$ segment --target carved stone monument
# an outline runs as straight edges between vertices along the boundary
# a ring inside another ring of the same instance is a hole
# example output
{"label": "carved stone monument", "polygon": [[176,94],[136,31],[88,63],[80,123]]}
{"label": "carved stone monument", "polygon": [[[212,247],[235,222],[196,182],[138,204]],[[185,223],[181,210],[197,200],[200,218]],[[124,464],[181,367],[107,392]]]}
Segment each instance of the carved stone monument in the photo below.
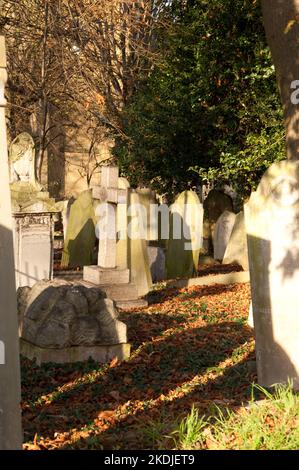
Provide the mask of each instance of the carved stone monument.
{"label": "carved stone monument", "polygon": [[11,191],[13,212],[48,212],[55,211],[55,200],[50,198],[48,192],[42,190],[41,185],[36,181],[35,174],[35,147],[33,139],[29,134],[24,132],[18,135],[13,141],[10,146],[9,151],[10,177],[10,187]]}
{"label": "carved stone monument", "polygon": [[295,389],[299,389],[299,317],[298,313],[299,295],[299,161],[290,162],[282,161],[271,166],[264,175],[255,193],[253,193],[245,207],[245,221],[247,234],[249,263],[252,298],[252,306],[256,344],[256,349],[258,380],[262,386],[269,386],[279,383],[286,383],[291,379]]}
{"label": "carved stone monument", "polygon": [[93,188],[93,198],[100,202],[96,211],[96,215],[99,220],[97,225],[99,239],[98,266],[85,266],[83,272],[83,284],[89,286],[97,285],[106,293],[108,297],[116,301],[118,306],[123,308],[131,306],[143,306],[147,304],[144,300],[139,299],[140,295],[136,285],[132,280],[128,266],[117,266],[117,205],[128,205],[128,189],[119,189],[119,171],[118,167],[110,167],[102,167],[101,183],[101,187]]}
{"label": "carved stone monument", "polygon": [[7,450],[20,449],[22,440],[20,404],[20,386],[19,353],[17,326],[17,307],[15,285],[13,243],[11,205],[9,187],[9,173],[7,157],[7,144],[6,133],[4,88],[7,80],[5,46],[4,37],[0,35],[0,160],[0,277],[0,450]]}
{"label": "carved stone monument", "polygon": [[10,146],[9,152],[10,174],[10,185],[13,214],[14,242],[16,271],[16,284],[17,288],[23,286],[32,286],[36,282],[43,279],[52,279],[53,261],[54,216],[57,211],[54,199],[49,198],[49,193],[45,192],[36,180],[35,175],[35,148],[33,139],[29,134],[24,132],[18,135],[13,141]]}

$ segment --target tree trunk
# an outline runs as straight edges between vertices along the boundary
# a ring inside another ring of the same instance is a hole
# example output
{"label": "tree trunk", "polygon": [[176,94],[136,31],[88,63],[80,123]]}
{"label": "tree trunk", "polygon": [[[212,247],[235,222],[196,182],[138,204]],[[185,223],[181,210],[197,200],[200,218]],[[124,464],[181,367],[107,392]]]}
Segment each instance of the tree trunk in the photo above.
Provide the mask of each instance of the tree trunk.
{"label": "tree trunk", "polygon": [[262,7],[265,29],[268,43],[270,47],[276,71],[277,79],[282,101],[284,113],[286,136],[287,158],[293,160],[299,160],[299,54],[299,0],[262,0]]}

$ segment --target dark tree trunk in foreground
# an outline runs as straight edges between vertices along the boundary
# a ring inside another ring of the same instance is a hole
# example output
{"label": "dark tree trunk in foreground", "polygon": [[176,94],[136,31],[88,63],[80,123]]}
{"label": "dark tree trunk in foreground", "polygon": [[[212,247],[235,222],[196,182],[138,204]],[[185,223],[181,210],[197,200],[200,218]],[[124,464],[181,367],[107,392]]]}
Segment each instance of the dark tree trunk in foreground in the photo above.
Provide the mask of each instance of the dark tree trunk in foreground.
{"label": "dark tree trunk in foreground", "polygon": [[267,40],[270,47],[274,63],[284,111],[286,135],[287,158],[294,160],[299,159],[299,0],[262,0],[262,7]]}

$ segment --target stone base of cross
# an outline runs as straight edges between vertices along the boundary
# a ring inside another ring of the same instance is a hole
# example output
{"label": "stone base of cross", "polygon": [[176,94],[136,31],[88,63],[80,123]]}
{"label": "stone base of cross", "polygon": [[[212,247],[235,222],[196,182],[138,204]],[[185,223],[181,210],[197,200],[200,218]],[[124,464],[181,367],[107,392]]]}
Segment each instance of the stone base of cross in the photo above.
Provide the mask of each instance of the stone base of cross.
{"label": "stone base of cross", "polygon": [[93,198],[100,203],[97,209],[97,215],[99,218],[99,239],[98,262],[98,266],[90,266],[84,267],[83,279],[94,284],[102,285],[109,284],[124,284],[130,282],[130,273],[128,269],[117,269],[117,263],[116,259],[117,245],[116,210],[118,204],[126,204],[128,194],[128,190],[124,189],[118,189],[119,168],[115,166],[102,167],[101,180],[101,186],[93,188]]}

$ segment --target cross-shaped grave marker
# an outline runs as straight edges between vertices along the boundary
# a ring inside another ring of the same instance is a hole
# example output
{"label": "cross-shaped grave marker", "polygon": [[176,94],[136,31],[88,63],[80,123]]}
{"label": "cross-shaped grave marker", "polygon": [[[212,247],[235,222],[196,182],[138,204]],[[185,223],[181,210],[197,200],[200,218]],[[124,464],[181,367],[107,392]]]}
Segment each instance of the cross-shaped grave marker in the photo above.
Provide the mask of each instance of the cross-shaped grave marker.
{"label": "cross-shaped grave marker", "polygon": [[98,262],[98,266],[88,266],[84,267],[84,280],[92,283],[101,285],[117,283],[129,283],[130,279],[130,273],[128,269],[117,269],[116,254],[117,239],[116,216],[117,204],[127,204],[128,191],[125,189],[118,189],[119,168],[115,166],[102,167],[101,180],[101,186],[93,188],[93,199],[99,200],[100,204],[97,209],[97,214],[99,217],[99,241]]}

